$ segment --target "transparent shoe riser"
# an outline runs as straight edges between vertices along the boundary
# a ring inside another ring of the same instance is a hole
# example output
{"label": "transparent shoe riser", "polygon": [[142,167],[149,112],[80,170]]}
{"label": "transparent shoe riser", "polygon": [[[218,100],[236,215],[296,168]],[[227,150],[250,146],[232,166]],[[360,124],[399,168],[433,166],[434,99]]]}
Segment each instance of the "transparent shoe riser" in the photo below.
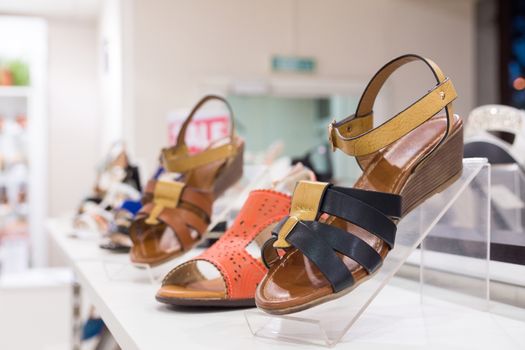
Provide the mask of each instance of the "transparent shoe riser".
{"label": "transparent shoe riser", "polygon": [[491,302],[490,309],[492,313],[499,314],[510,317],[525,320],[525,295],[523,291],[525,287],[525,178],[523,170],[516,164],[510,165],[493,165],[491,172],[491,200],[492,206],[491,239],[490,286]]}
{"label": "transparent shoe riser", "polygon": [[[443,192],[435,195],[404,218],[398,226],[395,249],[390,252],[379,271],[368,280],[346,295],[337,299],[298,313],[280,316],[267,314],[259,310],[245,311],[245,317],[249,328],[253,335],[263,338],[302,344],[312,344],[330,347],[334,346],[343,339],[370,304],[416,249],[438,224],[445,224],[444,220],[451,217],[444,215],[457,205],[458,199],[467,193],[466,189],[473,187],[479,194],[479,204],[485,203],[486,210],[472,212],[476,216],[469,224],[469,228],[476,231],[480,241],[485,243],[485,249],[478,252],[479,262],[476,266],[476,276],[483,276],[478,287],[473,290],[463,288],[462,293],[466,292],[469,298],[476,300],[472,304],[486,310],[488,294],[488,267],[489,207],[489,195],[490,167],[484,159],[465,159],[463,172],[461,178]],[[428,285],[429,281],[428,267],[422,263],[420,274],[421,278],[419,288],[415,288],[414,293],[421,292],[423,302],[431,301],[438,294]],[[422,255],[424,261],[427,255],[425,251]],[[366,321],[376,322],[375,317]],[[429,292],[429,298],[422,296]],[[426,250],[424,243],[421,250]],[[385,316],[391,319],[391,315]]]}
{"label": "transparent shoe riser", "polygon": [[[491,170],[491,218],[490,227],[491,235],[489,271],[489,286],[490,304],[484,306],[489,308],[492,313],[525,320],[525,294],[522,290],[525,286],[525,243],[524,216],[525,178],[523,172],[516,163],[511,165],[492,165]],[[454,219],[447,220],[457,226],[451,231],[445,227],[439,227],[431,233],[425,241],[425,255],[421,257],[428,269],[422,269],[425,273],[422,277],[428,290],[423,293],[423,297],[439,293],[440,297],[471,304],[475,299],[461,300],[463,294],[456,293],[469,290],[471,294],[482,293],[484,284],[483,268],[476,266],[484,257],[484,242],[473,236],[468,222],[473,219],[472,210],[486,210],[480,203],[479,192],[475,194],[473,188],[467,188],[468,194],[457,200],[463,204],[457,212],[453,211],[446,215],[455,215]],[[459,254],[479,259],[466,259],[453,253],[459,251]],[[450,273],[455,270],[456,274]],[[441,289],[432,288],[437,286]],[[452,253],[447,255],[441,253]]]}
{"label": "transparent shoe riser", "polygon": [[[157,266],[150,266],[149,264],[135,263],[130,262],[128,254],[112,256],[110,253],[107,258],[95,260],[102,263],[108,279],[114,281],[131,281],[141,283],[150,283],[155,285],[159,284],[167,273],[175,267],[201,253],[201,249],[193,249],[181,257]],[[235,186],[224,193],[214,204],[214,210],[212,221],[209,226],[211,228],[222,221],[229,221],[240,208],[248,196],[250,191],[257,188],[268,188],[271,184],[267,177],[272,167],[264,165],[244,165],[243,177]],[[209,233],[204,235],[206,238]]]}

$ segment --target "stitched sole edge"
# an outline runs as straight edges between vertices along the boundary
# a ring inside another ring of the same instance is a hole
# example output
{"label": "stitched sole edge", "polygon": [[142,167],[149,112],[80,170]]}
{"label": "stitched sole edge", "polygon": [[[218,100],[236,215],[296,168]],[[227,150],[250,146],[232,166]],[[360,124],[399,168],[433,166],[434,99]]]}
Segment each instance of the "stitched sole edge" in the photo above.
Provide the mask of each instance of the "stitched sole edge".
{"label": "stitched sole edge", "polygon": [[202,307],[218,307],[225,308],[248,307],[255,307],[255,298],[249,299],[200,299],[178,298],[168,298],[156,296],[156,300],[161,303],[167,304],[173,306],[179,306]]}

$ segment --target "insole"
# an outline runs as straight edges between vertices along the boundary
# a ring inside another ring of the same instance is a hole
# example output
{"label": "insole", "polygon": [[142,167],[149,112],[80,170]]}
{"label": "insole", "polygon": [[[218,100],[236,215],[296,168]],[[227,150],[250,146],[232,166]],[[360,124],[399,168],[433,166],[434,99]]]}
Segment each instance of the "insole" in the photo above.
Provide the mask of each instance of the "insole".
{"label": "insole", "polygon": [[226,294],[224,282],[221,277],[216,278],[200,280],[189,283],[185,285],[168,285],[162,287],[162,295],[165,297],[170,297],[194,299],[204,298],[208,299],[211,298],[218,298],[222,299],[226,298]]}
{"label": "insole", "polygon": [[[422,125],[416,130],[397,141],[382,152],[375,155],[368,163],[363,173],[353,186],[356,188],[367,190],[399,194],[403,186],[411,172],[411,168],[418,163],[420,158],[439,143],[446,129],[446,116],[439,116]],[[387,251],[387,247],[381,239],[354,224],[342,220],[342,219],[331,217],[331,223],[344,229],[356,235],[379,252],[382,257],[386,256]],[[343,261],[352,272],[360,276],[367,273],[362,266],[350,258],[341,255]]]}

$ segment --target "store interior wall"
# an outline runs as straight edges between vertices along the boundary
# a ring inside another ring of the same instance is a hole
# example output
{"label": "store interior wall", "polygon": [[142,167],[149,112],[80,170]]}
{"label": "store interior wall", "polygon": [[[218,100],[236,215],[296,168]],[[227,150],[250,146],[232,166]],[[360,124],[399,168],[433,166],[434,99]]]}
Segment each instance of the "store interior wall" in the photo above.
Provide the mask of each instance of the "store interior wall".
{"label": "store interior wall", "polygon": [[74,210],[80,199],[86,196],[94,181],[95,166],[100,159],[100,105],[99,100],[97,38],[97,22],[93,20],[74,20],[51,18],[48,22],[48,38],[49,42],[48,55],[48,117],[49,199],[49,214],[53,216]]}
{"label": "store interior wall", "polygon": [[122,66],[123,62],[122,51],[122,17],[121,13],[123,0],[106,0],[101,6],[97,29],[98,69],[101,104],[100,114],[102,123],[100,127],[100,141],[101,147],[105,150],[109,149],[111,144],[123,137],[124,120],[123,109],[123,78]]}
{"label": "store interior wall", "polygon": [[[132,149],[149,171],[155,167],[158,150],[167,144],[166,117],[170,111],[191,106],[206,90],[209,79],[218,78],[263,80],[284,76],[271,72],[270,57],[275,54],[315,57],[318,70],[311,76],[284,75],[290,79],[334,79],[346,81],[366,82],[387,60],[407,52],[421,53],[436,60],[447,74],[451,76],[460,95],[456,105],[456,112],[465,115],[474,105],[474,22],[475,18],[474,1],[410,0],[379,0],[375,1],[341,0],[318,1],[314,0],[274,0],[264,1],[228,0],[217,2],[198,0],[189,2],[177,0],[159,0],[154,3],[144,0],[136,0],[133,4],[133,30],[127,35],[132,37],[133,63],[130,68],[133,75],[133,98],[128,100],[134,113],[128,117],[134,125]],[[403,109],[409,102],[425,93],[433,84],[431,74],[421,65],[402,70],[387,87],[385,94],[389,113],[393,114]]]}
{"label": "store interior wall", "polygon": [[479,0],[476,4],[476,75],[477,79],[476,90],[476,101],[475,105],[494,104],[500,102],[499,89],[499,55],[498,20],[498,6],[496,1],[490,0]]}
{"label": "store interior wall", "polygon": [[[204,93],[209,92],[210,82],[218,79],[255,81],[260,80],[283,79],[312,85],[328,80],[364,84],[386,60],[407,52],[421,53],[434,58],[453,79],[460,96],[455,111],[465,116],[474,105],[475,87],[474,42],[475,1],[403,0],[378,0],[371,2],[352,0],[272,0],[264,1],[226,0],[219,2],[200,0],[189,2],[179,0],[135,1],[109,0],[101,3],[96,14],[59,16],[43,15],[49,26],[48,93],[49,185],[48,214],[54,216],[74,209],[79,200],[89,192],[94,180],[94,170],[110,143],[124,137],[135,160],[142,168],[143,177],[147,177],[156,166],[158,149],[167,145],[167,116],[171,111],[189,107]],[[431,74],[421,65],[412,65],[395,76],[380,97],[387,112],[383,118],[400,110],[410,101],[424,93],[433,84]],[[280,74],[271,71],[270,59],[273,54],[314,57],[317,62],[317,71],[310,75]],[[109,51],[110,75],[104,76],[104,45]],[[293,129],[292,120],[282,120],[282,129]]]}

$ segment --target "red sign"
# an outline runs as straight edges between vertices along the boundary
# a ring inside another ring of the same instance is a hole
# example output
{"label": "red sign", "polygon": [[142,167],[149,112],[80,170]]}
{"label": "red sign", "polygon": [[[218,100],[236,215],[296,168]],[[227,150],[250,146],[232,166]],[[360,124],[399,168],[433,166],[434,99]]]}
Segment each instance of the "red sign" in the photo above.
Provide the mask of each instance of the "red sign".
{"label": "red sign", "polygon": [[[186,131],[185,140],[190,152],[198,152],[206,148],[212,142],[228,136],[229,134],[229,115],[219,114],[215,114],[197,115],[191,122]],[[171,114],[169,118],[168,129],[169,144],[171,145],[175,144],[181,127],[187,115],[182,116],[181,114]]]}

